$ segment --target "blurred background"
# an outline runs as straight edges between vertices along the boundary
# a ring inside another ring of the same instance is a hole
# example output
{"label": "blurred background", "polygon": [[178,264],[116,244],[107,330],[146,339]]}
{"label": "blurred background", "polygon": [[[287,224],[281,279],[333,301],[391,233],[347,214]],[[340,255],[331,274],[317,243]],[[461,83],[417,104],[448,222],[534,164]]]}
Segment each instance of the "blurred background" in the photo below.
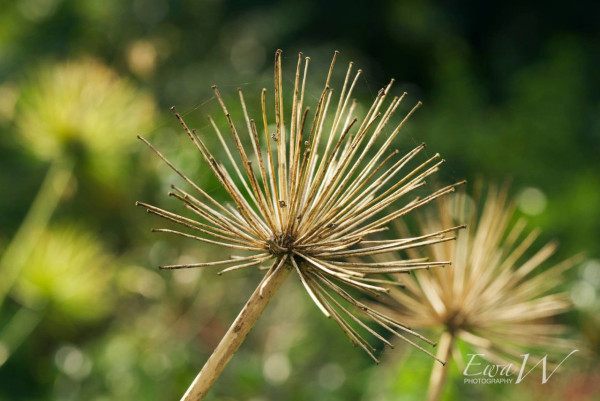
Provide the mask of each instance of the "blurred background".
{"label": "blurred background", "polygon": [[[457,367],[452,368],[446,399],[600,399],[600,368],[596,359],[600,340],[600,97],[600,3],[587,0],[553,6],[545,1],[523,2],[339,1],[240,2],[223,0],[194,1],[190,0],[4,0],[0,5],[0,337],[0,400],[178,400],[257,284],[262,273],[255,270],[217,277],[212,270],[158,271],[157,265],[216,259],[218,249],[150,233],[149,228],[164,225],[133,206],[140,199],[178,212],[182,208],[166,196],[170,185],[184,183],[134,137],[143,134],[200,185],[221,198],[225,197],[168,110],[174,104],[214,149],[218,149],[206,115],[220,115],[210,85],[217,84],[231,105],[242,87],[252,115],[257,113],[260,88],[272,89],[272,62],[275,49],[284,49],[285,84],[291,85],[298,50],[311,57],[308,98],[318,97],[334,50],[341,51],[334,80],[340,86],[349,60],[365,71],[355,96],[367,105],[390,78],[397,78],[394,93],[409,92],[405,110],[421,99],[424,104],[397,140],[397,148],[404,152],[425,140],[431,153],[440,152],[447,162],[438,179],[442,182],[484,179],[493,182],[509,181],[520,214],[530,218],[530,226],[544,229],[538,245],[557,238],[561,244],[555,262],[583,251],[587,259],[567,273],[562,289],[569,293],[576,309],[560,318],[591,351],[591,357],[574,359],[545,386],[533,380],[518,385],[464,385]],[[402,347],[383,353],[383,366],[375,366],[365,354],[354,349],[333,322],[323,318],[296,280],[288,280],[206,399],[211,400],[423,400],[432,360]]]}

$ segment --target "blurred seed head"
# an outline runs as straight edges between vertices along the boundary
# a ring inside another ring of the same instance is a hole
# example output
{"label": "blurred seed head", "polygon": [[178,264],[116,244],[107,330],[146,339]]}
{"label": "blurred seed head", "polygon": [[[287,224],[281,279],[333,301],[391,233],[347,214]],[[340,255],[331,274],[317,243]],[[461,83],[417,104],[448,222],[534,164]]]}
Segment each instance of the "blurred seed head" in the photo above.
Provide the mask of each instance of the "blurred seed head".
{"label": "blurred seed head", "polygon": [[106,316],[113,306],[113,299],[110,295],[110,281],[115,260],[100,244],[99,240],[92,234],[74,226],[48,229],[41,237],[36,247],[25,263],[22,273],[15,287],[16,296],[29,307],[36,309],[45,305],[49,306],[48,313],[83,321],[93,320]]}
{"label": "blurred seed head", "polygon": [[74,153],[84,152],[93,157],[104,158],[106,165],[127,154],[130,145],[138,133],[150,130],[154,124],[155,104],[150,95],[138,89],[129,81],[118,76],[115,71],[95,60],[82,60],[49,65],[36,70],[22,86],[17,106],[16,123],[19,129],[19,136],[25,147],[41,159],[48,160],[66,156],[72,157]]}
{"label": "blurred seed head", "polygon": [[[451,260],[453,264],[449,268],[418,272],[404,279],[406,292],[394,291],[391,296],[401,304],[395,311],[395,317],[414,327],[442,329],[469,344],[490,360],[503,364],[512,362],[519,366],[522,361],[521,355],[528,350],[541,350],[543,355],[564,350],[572,351],[573,343],[560,337],[566,328],[552,321],[553,317],[570,309],[571,305],[565,293],[558,292],[557,287],[563,282],[562,273],[580,261],[580,255],[550,266],[548,261],[557,247],[553,241],[539,248],[533,245],[540,232],[527,230],[524,217],[514,221],[515,203],[508,201],[508,189],[490,186],[485,197],[478,203],[463,193],[440,201],[436,210],[425,215],[420,222],[421,232],[429,232],[452,223],[455,219],[467,222],[467,229],[460,232],[456,242],[435,245],[425,250],[410,250],[411,257],[424,256]],[[473,206],[479,203],[483,205],[481,210],[473,210]],[[400,227],[401,232],[407,229]]]}

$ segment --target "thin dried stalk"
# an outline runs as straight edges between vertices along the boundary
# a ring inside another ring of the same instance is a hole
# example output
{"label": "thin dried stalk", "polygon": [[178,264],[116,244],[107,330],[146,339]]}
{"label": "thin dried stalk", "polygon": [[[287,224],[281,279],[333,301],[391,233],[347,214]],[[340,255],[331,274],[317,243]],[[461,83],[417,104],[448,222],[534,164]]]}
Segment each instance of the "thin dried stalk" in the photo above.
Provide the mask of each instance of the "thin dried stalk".
{"label": "thin dried stalk", "polygon": [[[427,397],[427,401],[439,401],[447,378],[447,367],[438,364],[434,364],[430,378]],[[437,356],[440,359],[446,361],[450,359],[451,354],[454,342],[454,336],[449,332],[443,332],[439,342]]]}
{"label": "thin dried stalk", "polygon": [[203,399],[216,380],[248,334],[265,308],[289,274],[291,270],[288,265],[279,269],[274,265],[251,296],[241,311],[190,386],[182,398],[181,401],[194,401]]}

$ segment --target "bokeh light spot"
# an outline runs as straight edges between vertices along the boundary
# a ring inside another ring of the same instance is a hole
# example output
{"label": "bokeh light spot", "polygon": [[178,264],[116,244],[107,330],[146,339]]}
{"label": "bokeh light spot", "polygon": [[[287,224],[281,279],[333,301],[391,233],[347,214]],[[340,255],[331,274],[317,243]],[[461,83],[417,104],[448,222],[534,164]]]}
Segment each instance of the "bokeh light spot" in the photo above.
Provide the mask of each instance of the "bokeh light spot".
{"label": "bokeh light spot", "polygon": [[54,358],[56,366],[64,373],[68,376],[74,379],[82,379],[86,377],[90,374],[92,367],[92,362],[83,352],[76,347],[71,345],[66,345],[59,348],[55,354],[55,358]]}
{"label": "bokeh light spot", "polygon": [[130,70],[135,74],[141,77],[149,77],[156,69],[157,51],[152,42],[144,40],[139,40],[132,43],[129,47],[127,53],[127,60]]}
{"label": "bokeh light spot", "polygon": [[265,377],[270,383],[275,384],[281,384],[287,380],[291,372],[291,367],[290,362],[288,358],[285,354],[280,353],[276,353],[266,358],[263,368],[263,372]]}
{"label": "bokeh light spot", "polygon": [[518,196],[517,200],[519,209],[525,214],[532,216],[538,215],[544,211],[547,205],[547,199],[544,193],[540,189],[529,187],[522,190]]}
{"label": "bokeh light spot", "polygon": [[323,387],[330,390],[335,390],[342,386],[344,382],[346,377],[345,373],[343,369],[340,365],[333,363],[329,363],[324,366],[319,370],[318,377],[319,384]]}
{"label": "bokeh light spot", "polygon": [[584,281],[585,281],[596,287],[600,286],[600,260],[596,259],[591,259],[584,263],[581,269],[581,275]]}
{"label": "bokeh light spot", "polygon": [[570,294],[572,300],[575,305],[580,308],[588,308],[594,305],[596,298],[596,292],[593,286],[589,283],[585,281],[579,281],[573,285],[571,289]]}

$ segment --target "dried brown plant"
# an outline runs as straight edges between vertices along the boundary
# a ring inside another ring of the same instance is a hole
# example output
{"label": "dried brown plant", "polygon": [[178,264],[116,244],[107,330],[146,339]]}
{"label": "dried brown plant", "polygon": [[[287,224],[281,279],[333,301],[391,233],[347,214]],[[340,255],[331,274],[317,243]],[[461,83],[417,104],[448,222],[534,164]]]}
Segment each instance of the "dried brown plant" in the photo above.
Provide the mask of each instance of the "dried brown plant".
{"label": "dried brown plant", "polygon": [[[425,246],[455,239],[446,235],[460,227],[448,226],[414,237],[383,240],[368,239],[371,235],[386,230],[389,223],[454,190],[460,183],[446,187],[422,198],[410,195],[413,191],[424,186],[426,178],[437,171],[443,161],[436,155],[405,171],[426,146],[421,144],[402,157],[397,150],[388,150],[409,117],[420,106],[420,102],[397,124],[389,130],[389,122],[407,93],[395,98],[384,108],[393,80],[378,93],[373,103],[362,118],[355,117],[356,103],[351,97],[362,71],[353,72],[353,62],[349,65],[337,103],[330,83],[338,51],[334,55],[323,89],[313,112],[304,104],[309,58],[298,55],[290,114],[284,112],[281,57],[282,51],[275,52],[274,82],[275,130],[270,130],[265,88],[261,92],[262,129],[249,117],[242,90],[238,90],[246,134],[251,145],[248,150],[244,147],[240,129],[236,126],[216,86],[214,92],[228,122],[231,138],[227,142],[214,120],[210,120],[227,156],[229,168],[215,158],[199,135],[188,127],[178,112],[173,109],[176,117],[210,169],[231,199],[234,205],[224,205],[198,186],[149,143],[141,138],[155,153],[198,192],[195,196],[175,186],[170,194],[196,215],[191,219],[145,203],[137,203],[148,211],[198,234],[164,228],[153,231],[173,234],[234,250],[248,252],[247,256],[236,255],[224,260],[162,267],[168,269],[222,266],[221,273],[267,264],[271,266],[258,287],[184,397],[190,400],[201,399],[239,346],[270,299],[289,272],[295,272],[311,298],[324,315],[333,319],[356,346],[361,346],[376,362],[375,349],[359,332],[358,328],[391,346],[389,341],[356,315],[370,319],[390,333],[435,357],[408,337],[432,343],[400,322],[375,310],[355,298],[356,291],[375,296],[389,291],[388,285],[397,285],[398,281],[380,276],[450,264],[447,260],[430,261],[421,257],[381,263],[365,261],[364,257]],[[236,160],[229,148],[232,144],[240,157]]]}
{"label": "dried brown plant", "polygon": [[[555,292],[562,279],[561,274],[579,262],[582,256],[572,257],[546,269],[544,265],[556,250],[557,243],[551,242],[536,250],[533,245],[541,230],[527,231],[527,220],[523,216],[514,221],[516,205],[508,200],[508,186],[501,187],[490,186],[485,197],[476,202],[462,192],[454,194],[451,198],[440,199],[435,210],[421,218],[420,228],[422,232],[434,231],[458,221],[467,222],[467,229],[460,232],[456,241],[432,246],[424,250],[407,250],[410,257],[416,258],[425,256],[453,262],[451,268],[417,272],[404,278],[405,289],[392,292],[391,296],[402,305],[386,312],[413,328],[442,330],[442,334],[437,353],[438,358],[447,360],[453,357],[461,361],[461,355],[456,351],[457,339],[464,341],[493,363],[520,367],[523,361],[522,355],[529,350],[543,350],[545,355],[551,351],[573,350],[573,342],[559,336],[566,328],[551,321],[552,317],[568,310],[571,306],[566,293]],[[439,400],[445,379],[447,369],[434,364],[429,391],[428,400]],[[528,360],[536,364],[540,359],[533,356]],[[481,212],[476,210],[476,203],[483,204]],[[399,227],[398,232],[406,232],[405,228]],[[476,192],[483,193],[481,186]]]}

